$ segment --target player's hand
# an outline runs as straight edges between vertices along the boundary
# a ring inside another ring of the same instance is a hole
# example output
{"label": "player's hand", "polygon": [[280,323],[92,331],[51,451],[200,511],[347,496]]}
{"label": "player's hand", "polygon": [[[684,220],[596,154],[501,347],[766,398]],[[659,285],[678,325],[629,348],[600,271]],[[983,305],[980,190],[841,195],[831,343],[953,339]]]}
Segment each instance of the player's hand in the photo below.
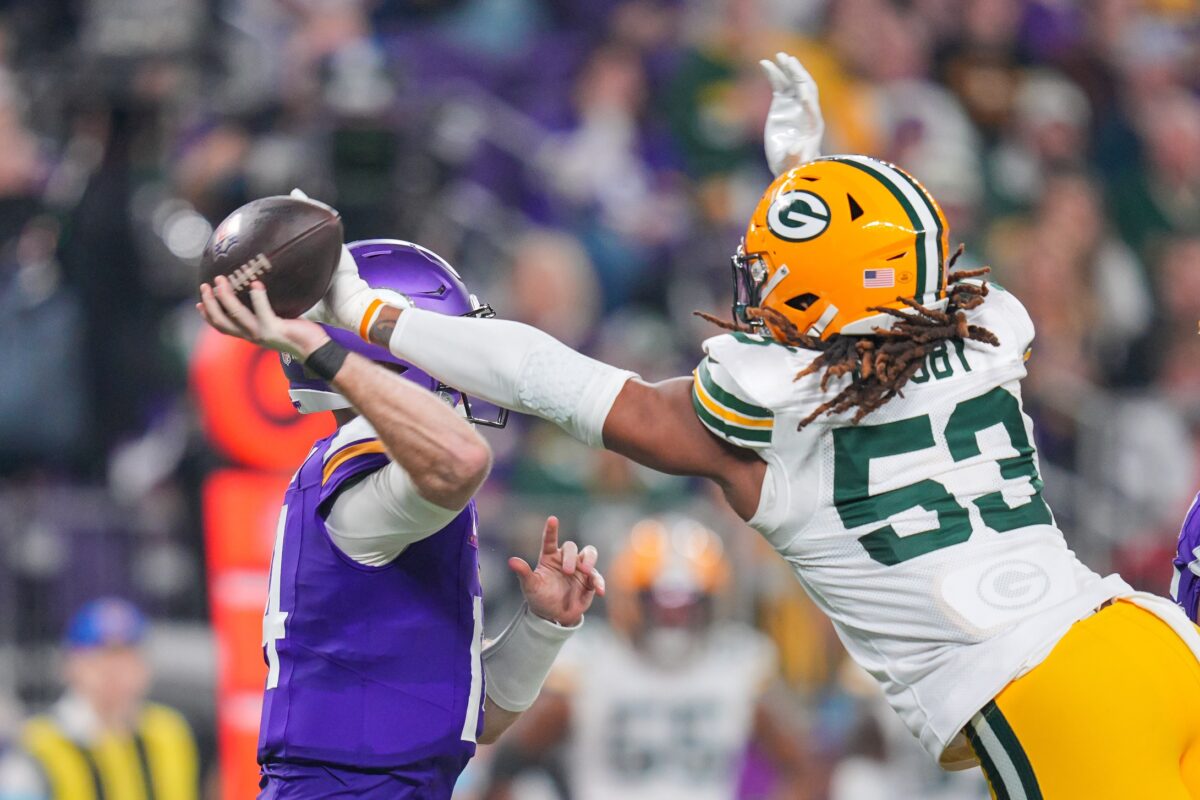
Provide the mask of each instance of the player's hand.
{"label": "player's hand", "polygon": [[818,158],[825,126],[819,103],[817,87],[814,80],[796,58],[780,51],[773,61],[763,59],[760,63],[773,90],[773,95],[764,130],[764,142],[767,161],[772,174],[777,175],[797,165]]}
{"label": "player's hand", "polygon": [[375,314],[384,302],[359,274],[357,265],[347,247],[343,244],[339,261],[326,294],[319,302],[301,316],[305,319],[358,333],[367,328],[365,317]]}
{"label": "player's hand", "polygon": [[568,541],[559,548],[558,539],[559,520],[552,516],[546,520],[541,551],[536,569],[532,569],[522,558],[509,558],[509,565],[519,579],[523,593],[531,611],[538,616],[567,627],[576,625],[590,606],[594,597],[605,595],[605,580],[595,567],[598,554],[596,548],[590,545],[579,550],[575,543]]}
{"label": "player's hand", "polygon": [[255,310],[248,309],[235,294],[226,276],[217,276],[215,287],[205,284],[200,286],[201,300],[196,307],[208,323],[220,332],[243,339],[273,350],[288,353],[303,361],[330,338],[328,334],[316,323],[303,319],[286,319],[278,317],[271,307],[265,287],[260,281],[252,282],[249,293]]}
{"label": "player's hand", "polygon": [[[322,299],[301,316],[305,319],[358,333],[362,338],[367,339],[371,323],[384,304],[406,308],[411,304],[395,293],[384,296],[374,289],[360,276],[357,265],[347,247],[343,243],[340,257],[329,287]],[[307,195],[296,187],[289,195],[299,199],[308,199]]]}

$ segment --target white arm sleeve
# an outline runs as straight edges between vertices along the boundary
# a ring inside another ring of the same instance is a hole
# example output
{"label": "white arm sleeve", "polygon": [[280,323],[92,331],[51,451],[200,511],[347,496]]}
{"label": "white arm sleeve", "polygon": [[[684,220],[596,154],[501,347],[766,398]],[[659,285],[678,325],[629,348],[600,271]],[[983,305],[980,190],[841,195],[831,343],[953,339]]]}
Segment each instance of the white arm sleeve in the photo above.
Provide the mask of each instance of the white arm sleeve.
{"label": "white arm sleeve", "polygon": [[635,375],[578,353],[537,328],[510,321],[447,316],[419,309],[406,309],[400,316],[390,342],[391,352],[460,391],[514,411],[535,415],[556,423],[574,437],[593,447],[603,447],[602,426],[622,386]]}
{"label": "white arm sleeve", "polygon": [[569,628],[539,617],[524,605],[515,618],[497,638],[485,646],[482,653],[487,696],[497,705],[505,710],[518,713],[527,710],[536,700],[562,646],[583,624],[583,619]]}
{"label": "white arm sleeve", "polygon": [[326,528],[336,546],[355,561],[370,566],[382,566],[392,561],[409,545],[428,537],[448,524],[461,510],[444,509],[421,497],[407,472],[392,461],[341,492],[335,499],[326,519]]}

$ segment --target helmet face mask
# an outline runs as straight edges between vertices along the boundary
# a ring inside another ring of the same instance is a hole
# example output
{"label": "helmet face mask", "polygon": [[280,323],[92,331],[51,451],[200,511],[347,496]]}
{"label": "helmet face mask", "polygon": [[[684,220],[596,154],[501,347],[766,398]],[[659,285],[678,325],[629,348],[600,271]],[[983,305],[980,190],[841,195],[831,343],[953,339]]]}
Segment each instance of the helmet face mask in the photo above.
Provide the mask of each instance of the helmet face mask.
{"label": "helmet face mask", "polygon": [[769,276],[769,271],[763,253],[746,253],[744,239],[731,259],[734,296],[732,313],[735,324],[751,328],[763,328],[764,324],[761,320],[752,318],[747,315],[747,309],[758,307],[761,303],[761,291]]}
{"label": "helmet face mask", "polygon": [[[500,429],[506,427],[509,416],[509,410],[503,408],[484,403],[479,404],[494,409],[494,415],[476,417],[471,398],[467,395],[442,382],[438,381],[434,392],[450,401],[456,396],[461,402],[466,420],[471,423]],[[490,304],[482,303],[472,294],[469,299],[475,308],[459,316],[471,318],[489,319],[495,317],[496,313]]]}
{"label": "helmet face mask", "polygon": [[[457,272],[445,260],[423,247],[403,240],[365,240],[347,245],[363,278],[374,288],[386,294],[390,292],[409,301],[416,307],[448,315],[485,318],[495,316],[494,310],[469,293]],[[387,348],[363,340],[356,333],[327,326],[323,326],[332,339],[348,349],[395,372],[401,377],[437,394],[453,406],[462,405],[468,422],[493,427],[505,427],[509,412],[471,399],[457,390],[442,383],[413,365],[395,357]],[[349,409],[351,403],[327,383],[307,370],[302,364],[283,354],[280,362],[289,381],[289,393],[294,407],[302,414]]]}

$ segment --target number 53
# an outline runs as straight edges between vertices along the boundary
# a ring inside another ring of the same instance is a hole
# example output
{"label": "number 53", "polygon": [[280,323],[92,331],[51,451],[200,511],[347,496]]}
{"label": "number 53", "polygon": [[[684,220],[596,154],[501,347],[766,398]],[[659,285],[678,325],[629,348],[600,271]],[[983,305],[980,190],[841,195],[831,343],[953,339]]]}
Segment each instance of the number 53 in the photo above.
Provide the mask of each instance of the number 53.
{"label": "number 53", "polygon": [[[893,515],[919,507],[937,514],[938,528],[901,537],[889,523],[862,536],[859,540],[873,559],[889,566],[966,541],[973,534],[968,511],[940,482],[929,479],[874,495],[869,494],[870,460],[919,451],[936,446],[930,416],[924,415],[877,426],[839,428],[833,432],[835,449],[834,501],[842,522],[848,529],[888,520]],[[947,424],[944,434],[953,460],[958,462],[980,455],[978,433],[997,424],[1002,425],[1018,455],[998,460],[1001,476],[1007,480],[1027,478],[1034,490],[1028,502],[1011,508],[999,490],[976,498],[973,502],[986,526],[1000,533],[1037,524],[1053,524],[1053,517],[1041,495],[1042,483],[1017,398],[999,386],[984,395],[958,403]]]}

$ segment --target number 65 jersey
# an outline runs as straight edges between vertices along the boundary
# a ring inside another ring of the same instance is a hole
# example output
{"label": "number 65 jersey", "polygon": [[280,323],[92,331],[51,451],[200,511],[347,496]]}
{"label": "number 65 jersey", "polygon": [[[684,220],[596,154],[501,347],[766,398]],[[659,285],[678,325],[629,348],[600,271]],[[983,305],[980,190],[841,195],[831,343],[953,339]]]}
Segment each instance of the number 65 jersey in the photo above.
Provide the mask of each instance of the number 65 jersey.
{"label": "number 65 jersey", "polygon": [[818,354],[738,332],[706,340],[706,356],[695,372],[693,400],[696,413],[712,433],[736,445],[755,449],[768,465],[759,506],[750,522],[791,565],[806,590],[831,619],[850,656],[880,682],[889,703],[930,753],[939,758],[967,721],[1008,683],[1040,662],[1071,625],[1110,598],[1133,592],[1116,574],[1104,579],[1084,566],[1067,547],[1043,498],[1030,420],[1022,411],[1020,387],[1034,327],[1025,309],[1011,294],[993,285],[983,304],[967,313],[971,322],[995,332],[1001,346],[955,340],[935,350],[900,395],[855,425],[851,415],[823,416],[798,431],[798,423],[848,384],[849,376],[835,380],[822,392],[820,372],[793,380]]}

